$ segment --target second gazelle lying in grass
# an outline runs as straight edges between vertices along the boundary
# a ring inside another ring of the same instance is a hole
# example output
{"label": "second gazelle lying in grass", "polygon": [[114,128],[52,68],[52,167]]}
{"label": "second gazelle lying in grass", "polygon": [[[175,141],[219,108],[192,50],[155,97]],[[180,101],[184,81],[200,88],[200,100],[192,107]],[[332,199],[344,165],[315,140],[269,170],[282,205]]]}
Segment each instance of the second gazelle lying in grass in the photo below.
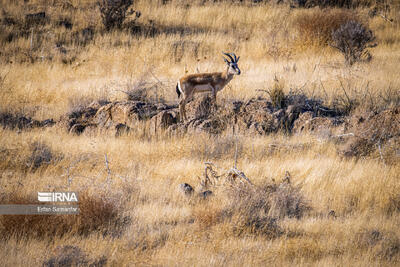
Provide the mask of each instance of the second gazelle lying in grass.
{"label": "second gazelle lying in grass", "polygon": [[207,73],[203,73],[187,75],[181,78],[178,82],[176,86],[176,91],[180,100],[179,102],[180,116],[181,121],[185,121],[187,118],[185,109],[185,105],[193,98],[194,94],[204,92],[211,92],[213,96],[214,102],[216,105],[216,96],[217,92],[223,89],[232,79],[235,74],[239,76],[241,72],[237,64],[240,57],[236,57],[235,53],[222,53],[230,59],[223,58],[227,65],[227,69],[223,72]]}

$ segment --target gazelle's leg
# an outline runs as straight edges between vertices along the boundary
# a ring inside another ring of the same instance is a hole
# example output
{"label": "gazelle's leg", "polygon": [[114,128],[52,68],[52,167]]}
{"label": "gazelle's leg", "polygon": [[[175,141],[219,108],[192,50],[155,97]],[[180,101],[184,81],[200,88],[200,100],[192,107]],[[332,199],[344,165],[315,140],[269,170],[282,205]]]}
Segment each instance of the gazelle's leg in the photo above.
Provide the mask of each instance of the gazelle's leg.
{"label": "gazelle's leg", "polygon": [[180,116],[180,121],[183,122],[185,121],[185,102],[186,102],[184,97],[180,100],[179,104]]}
{"label": "gazelle's leg", "polygon": [[187,116],[185,107],[187,103],[188,103],[193,100],[195,92],[193,91],[188,92],[185,96],[184,101],[183,105],[184,103],[183,113],[184,111],[184,117],[186,121],[188,119]]}
{"label": "gazelle's leg", "polygon": [[217,101],[216,97],[217,91],[213,86],[212,91],[212,95],[215,109],[217,109]]}
{"label": "gazelle's leg", "polygon": [[186,107],[185,109],[186,103],[186,101],[184,101],[182,107],[183,120],[186,121],[187,120]]}
{"label": "gazelle's leg", "polygon": [[181,120],[183,123],[186,119],[187,120],[186,110],[185,107],[186,105],[189,101],[192,96],[191,95],[187,95],[185,94],[182,98],[179,104],[180,110],[180,114]]}

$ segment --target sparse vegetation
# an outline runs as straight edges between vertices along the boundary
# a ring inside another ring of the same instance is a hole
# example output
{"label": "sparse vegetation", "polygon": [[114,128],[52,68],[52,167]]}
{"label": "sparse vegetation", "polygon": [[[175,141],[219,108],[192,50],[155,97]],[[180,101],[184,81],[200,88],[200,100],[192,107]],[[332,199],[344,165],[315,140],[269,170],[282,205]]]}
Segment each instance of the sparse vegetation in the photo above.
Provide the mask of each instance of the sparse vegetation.
{"label": "sparse vegetation", "polygon": [[375,40],[375,38],[371,30],[368,29],[364,26],[358,22],[351,20],[342,25],[336,30],[332,32],[332,46],[339,50],[344,56],[347,63],[351,65],[360,60],[364,58],[365,60],[369,61],[372,57],[370,53],[365,49],[369,47],[374,47],[376,44],[371,43]]}
{"label": "sparse vegetation", "polygon": [[278,109],[284,108],[285,102],[285,94],[283,90],[284,90],[284,85],[283,81],[275,77],[274,84],[271,90],[268,91],[269,97],[270,95],[271,102],[274,107]]}
{"label": "sparse vegetation", "polygon": [[293,25],[297,30],[299,34],[298,43],[304,50],[305,46],[315,45],[320,46],[324,46],[331,42],[332,38],[332,32],[340,28],[342,25],[351,20],[356,21],[358,20],[356,12],[352,10],[340,9],[312,9],[305,12],[299,13],[295,18]]}
{"label": "sparse vegetation", "polygon": [[[0,258],[3,266],[49,266],[72,265],[113,266],[151,265],[172,266],[232,266],[299,265],[338,266],[392,266],[400,262],[400,185],[399,181],[400,111],[398,64],[400,57],[400,1],[341,1],[238,1],[124,0],[50,1],[44,0],[0,1],[0,204],[37,203],[37,191],[78,191],[81,214],[53,216],[0,215]],[[186,106],[191,119],[185,124],[179,123],[175,88],[177,79],[184,74],[219,71],[225,67],[220,51],[230,51],[241,57],[239,65],[242,73],[218,94],[216,110],[208,96],[198,96]],[[205,183],[206,175],[228,179],[228,183]],[[192,184],[191,193],[183,193],[179,184]],[[342,48],[348,64],[344,63],[340,52],[328,44]],[[247,183],[232,167],[239,169],[252,183]],[[373,56],[373,61],[363,61],[366,50]],[[205,170],[205,162],[218,171]],[[374,42],[378,45],[370,50],[367,46]]]}
{"label": "sparse vegetation", "polygon": [[117,28],[121,28],[123,23],[127,17],[134,14],[138,17],[140,16],[140,12],[134,11],[131,6],[133,5],[134,0],[99,0],[98,4],[101,14],[102,21],[104,26],[107,31]]}

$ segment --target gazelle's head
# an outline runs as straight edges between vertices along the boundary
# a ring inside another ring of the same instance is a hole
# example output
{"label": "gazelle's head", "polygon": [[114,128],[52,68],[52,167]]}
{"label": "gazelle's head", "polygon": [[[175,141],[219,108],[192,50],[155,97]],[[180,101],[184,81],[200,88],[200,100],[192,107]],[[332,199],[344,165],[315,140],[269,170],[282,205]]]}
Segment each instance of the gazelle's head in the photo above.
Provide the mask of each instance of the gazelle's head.
{"label": "gazelle's head", "polygon": [[223,51],[223,54],[229,58],[229,60],[225,58],[224,59],[224,60],[228,66],[228,68],[227,73],[233,75],[240,75],[241,73],[241,72],[238,66],[238,63],[240,56],[238,57],[233,53],[224,53]]}

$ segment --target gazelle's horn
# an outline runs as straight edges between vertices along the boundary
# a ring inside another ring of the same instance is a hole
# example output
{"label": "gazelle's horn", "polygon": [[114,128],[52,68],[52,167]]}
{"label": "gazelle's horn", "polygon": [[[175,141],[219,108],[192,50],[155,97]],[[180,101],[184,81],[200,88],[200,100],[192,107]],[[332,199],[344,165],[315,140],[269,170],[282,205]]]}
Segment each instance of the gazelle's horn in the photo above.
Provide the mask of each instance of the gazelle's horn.
{"label": "gazelle's horn", "polygon": [[230,54],[228,53],[227,53],[221,52],[228,57],[229,57],[231,62],[234,62],[234,60]]}
{"label": "gazelle's horn", "polygon": [[237,58],[235,54],[234,53],[230,53],[230,55],[234,57],[234,62],[237,62]]}

